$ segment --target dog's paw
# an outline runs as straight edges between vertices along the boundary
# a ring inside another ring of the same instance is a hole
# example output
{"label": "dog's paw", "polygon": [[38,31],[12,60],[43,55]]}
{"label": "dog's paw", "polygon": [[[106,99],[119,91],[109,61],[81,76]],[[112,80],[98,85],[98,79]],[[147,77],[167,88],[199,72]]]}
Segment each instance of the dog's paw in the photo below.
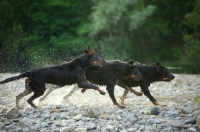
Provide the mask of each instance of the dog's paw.
{"label": "dog's paw", "polygon": [[80,90],[82,91],[81,92],[83,93],[88,89],[84,88]]}
{"label": "dog's paw", "polygon": [[156,106],[166,106],[168,105],[164,105],[157,102],[152,103]]}
{"label": "dog's paw", "polygon": [[105,95],[106,93],[102,90],[98,91],[101,93],[99,94]]}
{"label": "dog's paw", "polygon": [[126,107],[124,105],[116,104],[114,104],[118,107],[124,109]]}
{"label": "dog's paw", "polygon": [[142,92],[139,92],[135,95],[140,96],[144,95],[143,94]]}

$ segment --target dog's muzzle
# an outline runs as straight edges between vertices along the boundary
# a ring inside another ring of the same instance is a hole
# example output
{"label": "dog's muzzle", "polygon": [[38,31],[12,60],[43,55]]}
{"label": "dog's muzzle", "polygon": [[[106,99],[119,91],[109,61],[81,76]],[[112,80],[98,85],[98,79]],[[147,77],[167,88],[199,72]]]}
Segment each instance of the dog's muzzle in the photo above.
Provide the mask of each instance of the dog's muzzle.
{"label": "dog's muzzle", "polygon": [[174,79],[175,77],[172,75],[167,76],[169,77],[163,77],[162,80],[168,82]]}

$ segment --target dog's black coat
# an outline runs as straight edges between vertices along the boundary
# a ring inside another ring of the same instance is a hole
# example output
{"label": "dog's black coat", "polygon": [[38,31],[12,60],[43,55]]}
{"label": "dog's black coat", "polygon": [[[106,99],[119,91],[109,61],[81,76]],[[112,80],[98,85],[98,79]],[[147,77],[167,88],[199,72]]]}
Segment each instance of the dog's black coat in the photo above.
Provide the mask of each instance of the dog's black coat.
{"label": "dog's black coat", "polygon": [[0,82],[0,84],[8,83],[9,82],[15,80],[17,80],[24,77],[29,77],[26,81],[26,90],[18,96],[16,98],[16,105],[18,108],[18,103],[21,98],[34,91],[34,95],[26,101],[33,107],[36,107],[33,103],[32,101],[43,94],[45,91],[45,83],[49,83],[61,86],[74,84],[77,83],[79,87],[84,88],[89,88],[98,90],[101,94],[106,94],[96,86],[92,84],[87,83],[85,79],[85,73],[87,69],[88,68],[92,66],[98,66],[106,62],[98,56],[89,46],[88,49],[89,50],[85,50],[85,54],[72,60],[71,61],[61,65],[50,67],[35,69],[31,71],[23,73],[21,75],[9,78],[5,80]]}
{"label": "dog's black coat", "polygon": [[[86,73],[86,79],[92,83],[100,85],[106,85],[106,88],[108,92],[111,99],[112,99],[113,103],[119,107],[123,108],[124,106],[119,105],[115,98],[114,93],[114,86],[119,83],[122,84],[124,84],[119,80],[121,80],[125,77],[131,77],[132,74],[132,79],[136,78],[140,79],[144,78],[143,77],[140,72],[136,69],[134,68],[133,64],[123,62],[119,61],[106,61],[106,64],[103,65],[103,67],[92,67],[88,68],[87,72]],[[125,85],[121,85],[122,87],[126,89]]]}
{"label": "dog's black coat", "polygon": [[[174,79],[174,77],[173,75],[169,73],[168,69],[160,64],[161,63],[156,63],[156,64],[152,66],[140,65],[136,65],[136,67],[143,76],[144,77],[143,80],[139,81],[135,81],[135,80],[129,78],[123,79],[122,78],[122,82],[126,85],[130,87],[134,87],[139,86],[141,87],[141,91],[147,96],[154,105],[161,105],[155,101],[157,100],[151,95],[151,94],[148,88],[152,82],[159,81],[170,81]],[[121,103],[124,104],[124,100],[128,92],[129,91],[124,91],[124,95],[121,98]]]}

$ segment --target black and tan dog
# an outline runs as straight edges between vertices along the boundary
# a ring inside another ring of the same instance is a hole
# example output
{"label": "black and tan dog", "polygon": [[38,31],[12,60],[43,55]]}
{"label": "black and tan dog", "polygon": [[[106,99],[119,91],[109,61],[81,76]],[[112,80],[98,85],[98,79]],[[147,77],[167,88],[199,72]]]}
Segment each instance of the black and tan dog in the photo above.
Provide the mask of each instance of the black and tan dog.
{"label": "black and tan dog", "polygon": [[[130,87],[135,87],[139,86],[141,87],[141,91],[148,97],[153,104],[157,106],[162,105],[160,104],[159,104],[151,94],[148,88],[152,82],[160,81],[164,81],[168,82],[174,79],[175,77],[171,74],[169,72],[167,68],[163,66],[162,67],[160,63],[156,63],[156,64],[152,66],[140,65],[141,64],[136,65],[136,67],[139,71],[144,77],[144,79],[140,81],[136,81],[130,78],[126,78],[121,81],[126,85]],[[127,90],[125,90],[124,93],[120,99],[121,99],[121,104],[124,105],[124,100],[129,91]]]}
{"label": "black and tan dog", "polygon": [[44,94],[45,90],[46,90],[45,83],[55,84],[56,85],[60,86],[76,84],[81,88],[86,88],[98,90],[103,96],[106,93],[103,91],[98,87],[94,85],[87,82],[85,77],[85,73],[88,68],[94,66],[100,66],[106,62],[101,58],[88,46],[88,50],[84,50],[85,54],[72,60],[71,61],[61,65],[55,66],[36,69],[34,69],[28,72],[23,73],[18,76],[16,76],[12,77],[0,82],[0,84],[8,83],[9,82],[20,79],[20,78],[27,77],[25,81],[25,87],[26,87],[25,91],[20,94],[16,97],[16,107],[19,108],[19,100],[23,97],[33,92],[34,92],[33,96],[28,99],[27,101],[32,107],[36,108],[37,107],[33,104],[33,100]]}
{"label": "black and tan dog", "polygon": [[[135,91],[121,82],[122,79],[125,78],[129,78],[134,79],[138,81],[142,79],[143,79],[143,77],[141,73],[136,69],[131,60],[127,63],[128,62],[123,62],[115,60],[116,61],[106,61],[106,64],[101,67],[90,67],[86,72],[86,80],[90,81],[92,83],[100,85],[106,85],[106,88],[112,101],[114,105],[116,105],[121,108],[124,108],[124,106],[120,105],[116,100],[115,96],[114,95],[114,86],[120,84],[122,88],[123,88],[139,96],[143,95],[142,93],[138,92]],[[49,89],[47,93],[48,94],[45,94],[40,101],[44,99],[53,89]],[[75,86],[70,93],[71,94],[78,89]],[[85,88],[80,91],[84,92],[88,89],[86,88]]]}

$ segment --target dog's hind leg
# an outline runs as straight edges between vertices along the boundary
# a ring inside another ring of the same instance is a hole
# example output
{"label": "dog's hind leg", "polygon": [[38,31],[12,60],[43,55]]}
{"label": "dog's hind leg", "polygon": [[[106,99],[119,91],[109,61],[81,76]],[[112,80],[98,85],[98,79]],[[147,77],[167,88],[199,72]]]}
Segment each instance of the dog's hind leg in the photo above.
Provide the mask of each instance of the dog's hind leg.
{"label": "dog's hind leg", "polygon": [[121,104],[124,105],[125,105],[124,101],[129,91],[128,90],[124,90],[124,92],[120,99],[121,100]]}
{"label": "dog's hind leg", "polygon": [[76,85],[75,85],[69,93],[70,94],[65,95],[63,98],[63,100],[65,100],[69,97],[76,91],[80,88]]}
{"label": "dog's hind leg", "polygon": [[40,102],[44,100],[53,90],[56,90],[53,88],[48,88],[45,92],[43,96],[39,99]]}
{"label": "dog's hind leg", "polygon": [[44,82],[40,80],[40,82],[32,82],[31,86],[34,91],[32,92],[34,92],[33,96],[30,97],[27,101],[32,107],[37,108],[37,106],[33,103],[33,99],[34,100],[40,96],[44,94],[46,88],[45,87],[45,83]]}
{"label": "dog's hind leg", "polygon": [[21,93],[17,96],[16,97],[16,106],[19,110],[20,109],[19,104],[20,99],[29,94],[33,92],[31,89],[29,84],[30,82],[29,78],[26,78],[25,81],[25,91]]}

